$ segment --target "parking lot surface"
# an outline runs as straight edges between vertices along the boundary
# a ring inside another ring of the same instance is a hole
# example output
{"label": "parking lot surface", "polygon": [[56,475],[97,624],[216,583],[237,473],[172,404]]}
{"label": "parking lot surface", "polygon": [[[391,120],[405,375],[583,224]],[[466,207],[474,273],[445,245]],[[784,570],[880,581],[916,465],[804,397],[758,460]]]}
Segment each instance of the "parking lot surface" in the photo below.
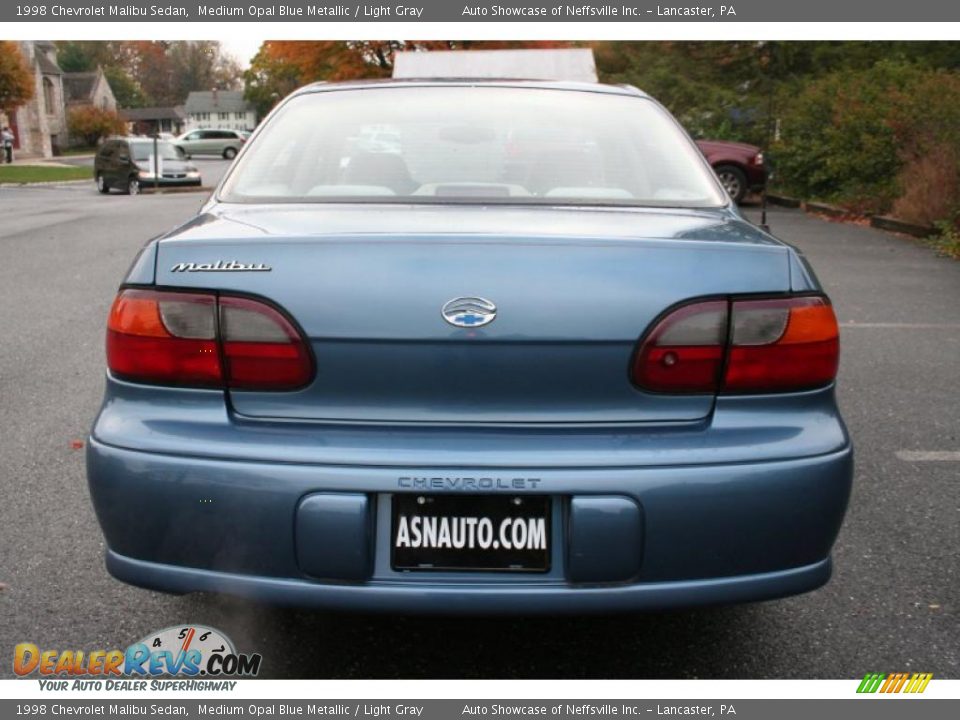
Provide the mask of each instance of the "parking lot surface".
{"label": "parking lot surface", "polygon": [[854,678],[867,672],[924,671],[939,677],[960,677],[960,461],[960,263],[938,257],[916,242],[855,225],[833,223],[785,209],[770,212],[773,231],[808,254],[835,303],[842,326],[841,405],[856,443],[857,469],[850,510],[835,552],[835,576],[827,587],[805,596],[752,605],[647,615],[544,618],[448,618],[342,615],[272,608],[214,596],[172,597],[123,585],[109,578],[102,563],[103,543],[86,490],[82,444],[101,399],[103,369],[103,327],[117,285],[144,240],[190,217],[206,196],[194,193],[157,196],[98,196],[91,184],[36,188],[0,188],[0,396],[3,410],[0,442],[0,674],[10,676],[14,643],[29,641],[48,648],[121,649],[151,631],[182,623],[200,623],[224,630],[242,652],[261,652],[265,676],[323,678]]}

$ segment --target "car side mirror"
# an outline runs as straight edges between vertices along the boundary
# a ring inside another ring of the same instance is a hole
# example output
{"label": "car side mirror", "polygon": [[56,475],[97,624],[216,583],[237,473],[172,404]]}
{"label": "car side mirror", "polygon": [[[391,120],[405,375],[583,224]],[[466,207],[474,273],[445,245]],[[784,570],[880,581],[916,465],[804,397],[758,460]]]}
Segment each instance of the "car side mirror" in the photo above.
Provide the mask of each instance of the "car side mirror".
{"label": "car side mirror", "polygon": [[124,154],[120,154],[118,157],[119,160],[124,162],[128,162],[130,159],[129,155]]}

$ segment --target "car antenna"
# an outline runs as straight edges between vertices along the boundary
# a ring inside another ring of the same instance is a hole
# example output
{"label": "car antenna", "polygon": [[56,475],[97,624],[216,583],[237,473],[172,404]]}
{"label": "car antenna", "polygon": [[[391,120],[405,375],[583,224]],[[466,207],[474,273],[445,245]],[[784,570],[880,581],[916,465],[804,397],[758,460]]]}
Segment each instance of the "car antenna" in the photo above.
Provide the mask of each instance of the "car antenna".
{"label": "car antenna", "polygon": [[760,228],[767,233],[771,233],[770,227],[767,221],[767,191],[765,183],[761,196],[761,209]]}

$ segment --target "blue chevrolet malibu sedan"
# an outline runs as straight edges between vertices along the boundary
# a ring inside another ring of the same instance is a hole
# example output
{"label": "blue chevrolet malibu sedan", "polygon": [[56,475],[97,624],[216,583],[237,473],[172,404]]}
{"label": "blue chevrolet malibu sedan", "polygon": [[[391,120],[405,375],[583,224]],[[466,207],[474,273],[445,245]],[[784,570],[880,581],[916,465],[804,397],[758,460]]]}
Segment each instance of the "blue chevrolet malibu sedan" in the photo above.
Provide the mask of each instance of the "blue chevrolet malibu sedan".
{"label": "blue chevrolet malibu sedan", "polygon": [[106,567],[120,581],[168,592],[216,591],[273,603],[367,611],[450,613],[590,612],[663,608],[769,599],[808,591],[825,584],[851,487],[852,447],[834,398],[839,329],[830,303],[802,254],[742,219],[692,142],[664,108],[634,88],[555,82],[435,80],[313,85],[291,95],[264,122],[198,216],[144,246],[123,282],[108,318],[106,396],[88,444],[88,484],[107,543]]}

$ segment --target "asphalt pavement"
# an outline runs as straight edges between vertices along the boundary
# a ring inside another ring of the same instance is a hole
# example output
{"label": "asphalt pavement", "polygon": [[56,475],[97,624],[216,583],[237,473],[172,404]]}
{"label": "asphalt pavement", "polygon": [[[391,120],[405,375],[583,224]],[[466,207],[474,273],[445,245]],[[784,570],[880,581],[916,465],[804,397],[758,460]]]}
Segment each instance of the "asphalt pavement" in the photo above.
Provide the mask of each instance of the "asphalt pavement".
{"label": "asphalt pavement", "polygon": [[242,651],[263,653],[262,674],[272,677],[339,678],[855,678],[869,672],[924,671],[939,677],[960,677],[960,462],[949,459],[960,447],[960,263],[942,258],[917,242],[856,225],[827,222],[793,210],[773,210],[770,219],[774,232],[808,254],[835,303],[842,325],[841,405],[856,444],[857,470],[849,514],[836,547],[834,578],[825,588],[800,597],[742,606],[643,615],[546,618],[446,618],[344,615],[275,608],[209,595],[174,597],[126,586],[108,577],[102,562],[103,542],[88,498],[81,445],[102,398],[103,324],[118,283],[144,240],[188,218],[201,204],[205,194],[99,197],[91,185],[0,189],[0,635],[0,675],[10,676],[13,644],[30,640],[45,648],[120,649],[154,630],[182,623],[201,623],[222,629]]}

